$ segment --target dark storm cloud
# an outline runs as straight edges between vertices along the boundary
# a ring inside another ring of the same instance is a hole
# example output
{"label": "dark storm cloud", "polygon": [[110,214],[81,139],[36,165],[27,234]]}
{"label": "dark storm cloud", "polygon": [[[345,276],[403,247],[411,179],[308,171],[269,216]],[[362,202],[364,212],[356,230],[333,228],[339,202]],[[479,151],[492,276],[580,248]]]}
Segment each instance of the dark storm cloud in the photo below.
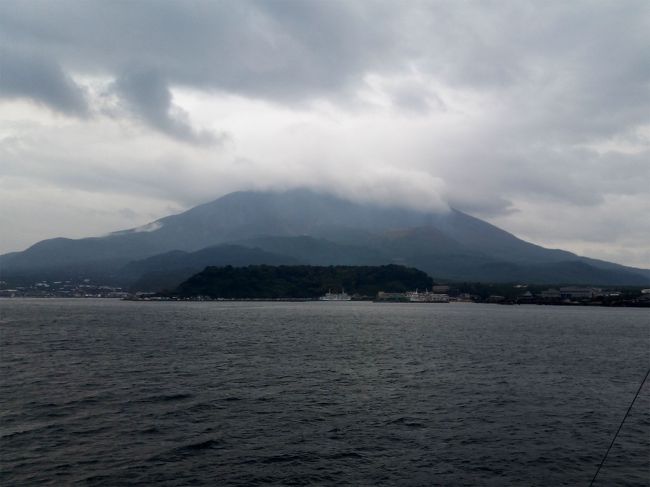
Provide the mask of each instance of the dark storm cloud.
{"label": "dark storm cloud", "polygon": [[7,98],[26,98],[45,105],[52,109],[69,115],[82,116],[87,114],[88,109],[84,95],[84,91],[65,73],[57,63],[44,57],[32,54],[18,54],[7,49],[0,49],[0,97]]}
{"label": "dark storm cloud", "polygon": [[122,3],[110,2],[62,2],[52,4],[16,3],[2,3],[0,23],[4,31],[3,42],[50,52],[72,69],[116,74],[134,65],[156,70],[172,83],[287,99],[340,89],[349,80],[364,71],[365,65],[381,55],[389,40],[377,34],[378,28],[367,29],[363,26],[369,13],[346,2],[145,2]]}
{"label": "dark storm cloud", "polygon": [[151,70],[145,71],[137,69],[128,72],[121,76],[114,84],[115,91],[126,101],[133,112],[154,128],[173,137],[183,140],[201,143],[212,143],[218,140],[217,135],[204,131],[198,131],[192,128],[188,120],[187,114],[172,104],[172,96],[166,81],[157,73]]}
{"label": "dark storm cloud", "polygon": [[[379,30],[364,28],[368,12],[344,2],[259,2],[136,2],[132,3],[59,1],[55,3],[3,2],[0,6],[0,42],[9,48],[18,49],[32,56],[37,52],[60,63],[70,73],[112,76],[123,99],[140,118],[155,128],[178,138],[203,141],[210,135],[195,133],[181,115],[170,114],[169,86],[184,86],[210,91],[227,92],[291,103],[307,101],[315,96],[329,96],[344,92],[360,82],[360,77],[389,44],[390,39],[378,34]],[[51,95],[44,90],[32,90],[32,97],[68,113],[71,102],[54,104]]]}

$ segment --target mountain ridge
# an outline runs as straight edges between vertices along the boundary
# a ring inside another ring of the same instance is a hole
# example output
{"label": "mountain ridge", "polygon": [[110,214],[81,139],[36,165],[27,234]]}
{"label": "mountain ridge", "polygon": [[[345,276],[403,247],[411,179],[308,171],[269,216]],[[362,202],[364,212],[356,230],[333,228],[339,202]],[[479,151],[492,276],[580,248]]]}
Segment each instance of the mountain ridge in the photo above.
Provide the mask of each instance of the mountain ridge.
{"label": "mountain ridge", "polygon": [[[441,279],[495,281],[554,282],[552,275],[562,276],[562,283],[650,285],[650,271],[584,257],[559,249],[548,249],[525,241],[489,223],[453,208],[446,212],[436,213],[397,207],[357,203],[327,194],[300,189],[283,192],[235,192],[175,215],[165,217],[144,226],[111,233],[107,236],[78,239],[55,238],[38,242],[22,252],[14,252],[0,256],[0,272],[5,275],[74,272],[92,268],[105,277],[126,280],[129,263],[174,251],[193,252],[224,244],[242,246],[240,262],[247,263],[244,248],[252,247],[300,263],[316,265],[368,264],[377,265],[396,263],[415,266]],[[202,263],[210,266],[212,261],[207,257]],[[239,261],[233,253],[232,262]]]}

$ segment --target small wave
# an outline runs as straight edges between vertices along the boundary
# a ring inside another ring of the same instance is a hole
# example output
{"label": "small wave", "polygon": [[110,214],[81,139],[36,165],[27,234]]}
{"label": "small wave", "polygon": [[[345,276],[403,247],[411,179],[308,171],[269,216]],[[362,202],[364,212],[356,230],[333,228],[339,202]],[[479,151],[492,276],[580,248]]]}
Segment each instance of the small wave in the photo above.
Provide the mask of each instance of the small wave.
{"label": "small wave", "polygon": [[286,454],[276,455],[262,459],[260,463],[269,464],[279,463],[296,462],[307,462],[313,460],[313,455],[309,454],[300,454],[296,455]]}
{"label": "small wave", "polygon": [[221,441],[214,439],[209,439],[199,442],[186,444],[160,453],[150,458],[149,461],[160,462],[168,462],[177,460],[195,455],[208,450],[213,450],[223,448],[225,447]]}
{"label": "small wave", "polygon": [[350,458],[355,458],[359,459],[364,457],[362,455],[356,452],[352,451],[353,452],[338,452],[327,456],[328,459],[333,460],[338,460]]}
{"label": "small wave", "polygon": [[401,417],[394,420],[388,422],[388,424],[393,425],[403,425],[412,428],[426,428],[426,426],[420,422],[414,421],[404,417]]}
{"label": "small wave", "polygon": [[46,402],[30,401],[25,404],[25,408],[28,409],[36,409],[34,410],[47,409],[57,407],[59,407],[59,404],[51,402]]}
{"label": "small wave", "polygon": [[205,441],[197,443],[189,444],[179,448],[179,450],[193,451],[200,450],[208,449],[212,449],[220,447],[221,443],[220,441],[214,439],[210,439]]}
{"label": "small wave", "polygon": [[178,401],[195,397],[191,394],[187,393],[178,393],[174,394],[165,394],[150,396],[134,400],[133,402],[138,403],[152,403],[165,402]]}

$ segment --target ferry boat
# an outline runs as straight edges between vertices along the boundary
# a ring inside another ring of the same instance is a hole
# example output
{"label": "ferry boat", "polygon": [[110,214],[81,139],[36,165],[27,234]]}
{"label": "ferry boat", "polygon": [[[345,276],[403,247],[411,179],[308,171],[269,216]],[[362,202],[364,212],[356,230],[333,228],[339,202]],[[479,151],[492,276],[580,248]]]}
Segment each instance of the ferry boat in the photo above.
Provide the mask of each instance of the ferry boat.
{"label": "ferry boat", "polygon": [[322,301],[351,301],[351,296],[347,294],[343,289],[341,293],[332,293],[330,289],[325,295],[320,297],[319,300]]}
{"label": "ferry boat", "polygon": [[423,292],[419,292],[417,290],[413,292],[407,292],[406,296],[409,302],[430,303],[449,303],[449,296],[446,294],[439,294],[427,291]]}

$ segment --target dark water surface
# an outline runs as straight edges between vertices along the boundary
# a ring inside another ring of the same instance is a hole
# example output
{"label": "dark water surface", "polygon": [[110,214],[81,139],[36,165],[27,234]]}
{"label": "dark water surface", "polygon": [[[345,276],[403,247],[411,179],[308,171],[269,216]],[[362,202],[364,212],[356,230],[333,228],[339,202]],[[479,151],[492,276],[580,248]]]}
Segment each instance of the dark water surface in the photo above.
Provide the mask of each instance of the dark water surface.
{"label": "dark water surface", "polygon": [[[186,485],[554,485],[588,485],[650,362],[650,314],[648,310],[454,304],[428,305],[349,303],[143,303],[108,300],[0,300],[1,375],[1,485],[68,484],[115,486],[137,484]],[[645,385],[599,477],[598,485],[650,485],[650,386]]]}

